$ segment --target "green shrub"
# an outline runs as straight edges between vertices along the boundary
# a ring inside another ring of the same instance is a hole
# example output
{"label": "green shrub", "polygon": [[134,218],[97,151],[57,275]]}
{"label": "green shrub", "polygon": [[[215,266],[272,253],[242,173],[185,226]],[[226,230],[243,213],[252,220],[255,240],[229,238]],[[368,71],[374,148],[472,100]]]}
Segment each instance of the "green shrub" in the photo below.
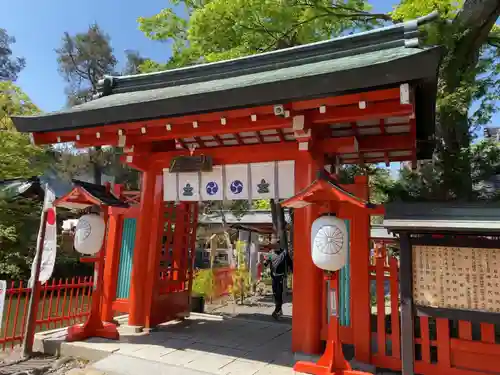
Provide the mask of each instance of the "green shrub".
{"label": "green shrub", "polygon": [[241,241],[238,241],[236,246],[237,260],[237,267],[234,272],[232,277],[233,283],[230,288],[230,292],[236,302],[238,299],[242,305],[244,300],[250,293],[252,286],[251,282],[250,273],[246,266],[245,255],[245,242]]}
{"label": "green shrub", "polygon": [[195,275],[193,282],[192,290],[193,294],[198,295],[196,296],[201,296],[207,299],[211,299],[213,297],[215,289],[215,282],[212,269],[205,269],[203,270],[199,270]]}

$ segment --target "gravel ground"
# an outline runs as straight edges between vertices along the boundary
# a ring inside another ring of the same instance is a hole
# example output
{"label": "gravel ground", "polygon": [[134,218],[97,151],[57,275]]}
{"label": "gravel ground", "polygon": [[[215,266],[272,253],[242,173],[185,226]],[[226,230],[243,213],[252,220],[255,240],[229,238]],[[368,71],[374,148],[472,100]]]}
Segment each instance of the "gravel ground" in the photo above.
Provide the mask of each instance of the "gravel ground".
{"label": "gravel ground", "polygon": [[2,353],[0,359],[0,375],[65,375],[70,371],[74,369],[83,369],[88,363],[88,362],[74,358],[59,358],[38,353],[35,353],[30,359],[23,359],[20,346],[13,349]]}

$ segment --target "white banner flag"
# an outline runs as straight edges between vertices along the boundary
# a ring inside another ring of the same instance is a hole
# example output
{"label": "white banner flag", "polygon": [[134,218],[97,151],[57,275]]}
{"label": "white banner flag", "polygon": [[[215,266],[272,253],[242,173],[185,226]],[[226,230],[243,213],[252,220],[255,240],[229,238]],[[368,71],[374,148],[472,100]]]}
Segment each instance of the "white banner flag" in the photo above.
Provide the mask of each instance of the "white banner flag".
{"label": "white banner flag", "polygon": [[[53,191],[46,184],[44,203],[42,214],[43,219],[43,211],[47,211],[46,220],[46,227],[42,255],[40,272],[38,280],[43,284],[51,278],[56,260],[57,242],[57,232],[56,209],[53,205],[56,197]],[[29,285],[32,286],[33,275],[35,267],[35,263],[32,266],[32,274],[30,280]],[[42,226],[41,222],[40,226]]]}
{"label": "white banner flag", "polygon": [[6,297],[7,287],[7,282],[4,280],[0,280],[0,330],[2,327],[3,318],[4,306]]}
{"label": "white banner flag", "polygon": [[269,162],[245,164],[233,164],[221,166],[214,166],[212,171],[202,172],[191,172],[169,173],[168,168],[163,171],[164,201],[216,201],[225,200],[269,199],[273,198],[286,199],[292,197],[295,193],[295,161],[280,161],[278,162]]}

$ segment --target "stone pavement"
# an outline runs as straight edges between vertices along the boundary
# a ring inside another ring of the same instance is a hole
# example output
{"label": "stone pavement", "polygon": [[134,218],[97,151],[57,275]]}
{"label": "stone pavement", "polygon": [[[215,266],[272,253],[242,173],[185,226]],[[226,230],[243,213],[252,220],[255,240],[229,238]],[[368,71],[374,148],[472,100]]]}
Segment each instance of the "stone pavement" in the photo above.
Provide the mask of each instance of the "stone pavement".
{"label": "stone pavement", "polygon": [[[246,299],[244,305],[238,305],[229,300],[225,300],[211,304],[206,306],[206,310],[211,314],[236,317],[247,319],[254,319],[268,321],[273,321],[271,315],[275,308],[272,295],[271,293],[266,295],[253,296]],[[283,316],[282,320],[291,324],[292,312],[292,296],[288,295],[286,298],[282,307],[283,312]]]}
{"label": "stone pavement", "polygon": [[250,320],[235,318],[227,318],[202,314],[194,314],[183,322],[172,322],[160,326],[158,331],[147,334],[122,334],[119,342],[100,339],[91,339],[85,342],[69,343],[64,342],[64,331],[53,332],[42,337],[38,336],[37,346],[49,351],[55,351],[62,355],[79,356],[94,362],[87,371],[117,375],[165,374],[193,375],[210,374],[225,375],[242,374],[249,375],[294,374],[293,368],[294,357],[291,351],[291,325],[282,322]]}

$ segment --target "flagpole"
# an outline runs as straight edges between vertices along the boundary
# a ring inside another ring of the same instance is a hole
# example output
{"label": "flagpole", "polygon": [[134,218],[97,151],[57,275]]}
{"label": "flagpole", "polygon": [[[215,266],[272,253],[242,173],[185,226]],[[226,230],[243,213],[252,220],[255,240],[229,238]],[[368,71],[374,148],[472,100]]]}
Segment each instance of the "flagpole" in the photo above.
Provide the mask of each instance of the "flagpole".
{"label": "flagpole", "polygon": [[30,357],[32,353],[35,329],[37,306],[35,306],[38,302],[37,294],[39,293],[38,287],[39,283],[38,281],[40,273],[43,249],[44,245],[47,220],[47,211],[45,207],[42,213],[41,224],[38,237],[35,256],[33,264],[34,270],[32,270],[31,283],[31,291],[28,305],[26,327],[25,327],[22,345],[22,349],[23,357]]}

